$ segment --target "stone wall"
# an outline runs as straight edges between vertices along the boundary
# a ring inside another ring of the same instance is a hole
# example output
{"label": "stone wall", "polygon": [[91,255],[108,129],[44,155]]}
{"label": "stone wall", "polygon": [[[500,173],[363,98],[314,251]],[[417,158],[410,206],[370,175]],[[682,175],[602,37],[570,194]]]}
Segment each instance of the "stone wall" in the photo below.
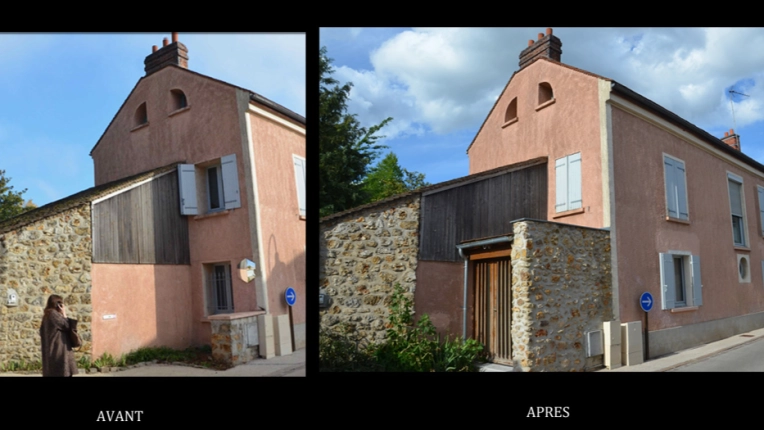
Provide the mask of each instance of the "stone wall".
{"label": "stone wall", "polygon": [[[91,342],[91,269],[92,253],[91,248],[90,207],[88,203],[1,234],[0,235],[0,365],[16,362],[39,362],[41,358],[39,329],[47,299],[52,293],[64,297],[68,317],[79,320],[78,329],[84,344],[75,357],[90,356]],[[14,289],[18,295],[18,306],[6,306],[8,289]]]}
{"label": "stone wall", "polygon": [[225,363],[230,366],[234,366],[254,360],[259,356],[258,323],[258,316],[264,312],[250,312],[246,313],[225,314],[210,316],[212,339],[211,337],[213,359]]}
{"label": "stone wall", "polygon": [[388,306],[395,283],[403,286],[412,300],[415,289],[420,205],[419,195],[408,195],[402,198],[383,203],[342,216],[322,221],[320,225],[319,266],[319,285],[320,293],[329,295],[331,301],[329,307],[320,309],[320,328],[338,331],[348,327],[362,342],[379,342],[386,337]]}
{"label": "stone wall", "polygon": [[602,330],[604,321],[613,320],[610,257],[610,240],[608,231],[549,222],[521,221],[513,224],[514,238],[512,246],[512,325],[513,361],[525,371],[587,371],[602,365],[603,355],[586,358],[586,332]]}

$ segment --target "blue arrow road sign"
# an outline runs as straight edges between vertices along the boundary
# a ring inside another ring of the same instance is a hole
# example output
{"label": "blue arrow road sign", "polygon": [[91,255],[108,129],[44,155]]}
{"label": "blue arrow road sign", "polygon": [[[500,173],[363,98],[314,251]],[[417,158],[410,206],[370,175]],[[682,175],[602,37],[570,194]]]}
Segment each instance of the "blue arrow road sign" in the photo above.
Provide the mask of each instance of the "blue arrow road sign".
{"label": "blue arrow road sign", "polygon": [[296,300],[296,294],[295,290],[291,287],[288,287],[285,293],[285,295],[286,301],[289,306],[293,306],[295,304]]}
{"label": "blue arrow road sign", "polygon": [[641,295],[640,300],[640,304],[642,309],[646,312],[650,311],[653,305],[653,298],[651,294],[647,292],[646,292]]}

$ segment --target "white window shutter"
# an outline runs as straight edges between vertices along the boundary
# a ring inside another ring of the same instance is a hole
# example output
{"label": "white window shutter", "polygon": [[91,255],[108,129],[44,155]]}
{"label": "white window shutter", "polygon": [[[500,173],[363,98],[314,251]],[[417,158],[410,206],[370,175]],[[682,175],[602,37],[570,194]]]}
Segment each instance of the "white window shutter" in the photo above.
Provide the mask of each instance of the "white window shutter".
{"label": "white window shutter", "polygon": [[241,204],[236,159],[235,153],[221,158],[223,190],[223,195],[225,202],[225,209],[241,208]]}
{"label": "white window shutter", "polygon": [[568,210],[582,208],[582,182],[581,159],[581,154],[579,153],[568,156]]}
{"label": "white window shutter", "polygon": [[191,164],[179,164],[178,167],[179,191],[180,201],[180,211],[182,215],[197,215],[198,211],[196,194],[195,167]]}
{"label": "white window shutter", "polygon": [[674,177],[676,185],[677,195],[677,204],[678,218],[688,220],[689,218],[687,203],[686,180],[686,175],[684,163],[679,161],[675,161],[675,175]]}
{"label": "white window shutter", "polygon": [[305,217],[306,215],[306,187],[305,164],[305,160],[293,154],[294,167],[298,201],[299,211],[300,216]]}
{"label": "white window shutter", "polygon": [[702,289],[700,267],[700,257],[694,254],[691,258],[692,284],[693,292],[693,302],[694,306],[698,306],[702,305]]}
{"label": "white window shutter", "polygon": [[675,281],[673,255],[661,253],[660,256],[660,263],[661,297],[662,309],[665,310],[671,309],[675,307]]}
{"label": "white window shutter", "polygon": [[555,212],[563,212],[568,210],[568,197],[567,193],[568,187],[568,179],[567,157],[564,157],[556,160],[555,170],[556,186],[556,199]]}
{"label": "white window shutter", "polygon": [[758,187],[757,186],[760,211],[761,231],[761,233],[764,237],[764,188],[760,187]]}
{"label": "white window shutter", "polygon": [[667,211],[669,217],[678,218],[678,214],[676,197],[675,172],[674,160],[668,157],[664,156],[664,169],[666,193]]}

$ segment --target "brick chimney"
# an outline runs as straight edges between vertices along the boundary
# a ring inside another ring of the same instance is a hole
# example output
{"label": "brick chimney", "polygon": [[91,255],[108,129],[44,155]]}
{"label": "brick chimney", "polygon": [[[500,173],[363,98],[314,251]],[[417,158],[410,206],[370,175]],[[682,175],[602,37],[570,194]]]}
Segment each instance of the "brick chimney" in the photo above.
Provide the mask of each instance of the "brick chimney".
{"label": "brick chimney", "polygon": [[163,46],[159,49],[155,46],[152,47],[152,53],[146,57],[144,62],[146,75],[147,76],[167,65],[172,64],[188,69],[188,51],[185,45],[178,41],[178,35],[175,31],[172,35],[172,43],[169,43],[166,37],[163,41]]}
{"label": "brick chimney", "polygon": [[740,136],[734,133],[734,129],[730,129],[729,132],[725,132],[724,137],[720,140],[729,146],[739,151],[740,151]]}
{"label": "brick chimney", "polygon": [[540,33],[539,32],[537,41],[529,40],[528,43],[528,47],[521,52],[519,57],[520,59],[519,65],[521,69],[538,57],[545,57],[555,61],[560,61],[562,52],[561,48],[562,44],[560,39],[552,34],[552,28],[546,28],[546,34]]}

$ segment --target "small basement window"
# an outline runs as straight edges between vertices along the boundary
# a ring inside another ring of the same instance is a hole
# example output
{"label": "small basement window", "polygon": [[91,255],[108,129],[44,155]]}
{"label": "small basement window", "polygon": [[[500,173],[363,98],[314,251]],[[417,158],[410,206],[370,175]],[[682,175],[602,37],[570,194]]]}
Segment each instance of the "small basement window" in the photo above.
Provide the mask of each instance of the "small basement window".
{"label": "small basement window", "polygon": [[515,97],[510,103],[505,114],[505,122],[508,122],[517,119],[517,97]]}
{"label": "small basement window", "polygon": [[137,109],[135,113],[134,120],[134,126],[139,126],[148,123],[147,114],[147,109],[145,101]]}
{"label": "small basement window", "polygon": [[178,89],[171,90],[172,103],[173,111],[178,110],[184,108],[188,106],[186,96],[184,92]]}
{"label": "small basement window", "polygon": [[539,84],[538,91],[538,105],[541,105],[554,99],[553,91],[551,86],[548,82],[544,82]]}

